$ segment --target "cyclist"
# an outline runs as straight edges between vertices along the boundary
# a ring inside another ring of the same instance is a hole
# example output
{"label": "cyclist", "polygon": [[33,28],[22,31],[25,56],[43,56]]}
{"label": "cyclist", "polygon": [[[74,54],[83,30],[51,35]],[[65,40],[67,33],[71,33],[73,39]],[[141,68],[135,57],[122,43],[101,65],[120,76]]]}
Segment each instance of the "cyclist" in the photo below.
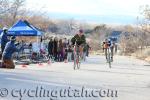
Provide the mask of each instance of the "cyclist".
{"label": "cyclist", "polygon": [[86,38],[82,29],[80,29],[78,33],[71,39],[72,45],[75,45],[75,41],[77,45],[77,52],[79,52],[80,56],[81,57],[82,57],[83,51],[83,46],[84,46],[86,42]]}
{"label": "cyclist", "polygon": [[110,52],[111,57],[111,61],[113,61],[113,55],[114,45],[113,41],[110,40],[112,39],[105,39],[105,42],[104,40],[102,47],[103,45],[103,52],[105,52],[106,59],[107,61],[107,53],[108,47],[110,49],[111,53]]}

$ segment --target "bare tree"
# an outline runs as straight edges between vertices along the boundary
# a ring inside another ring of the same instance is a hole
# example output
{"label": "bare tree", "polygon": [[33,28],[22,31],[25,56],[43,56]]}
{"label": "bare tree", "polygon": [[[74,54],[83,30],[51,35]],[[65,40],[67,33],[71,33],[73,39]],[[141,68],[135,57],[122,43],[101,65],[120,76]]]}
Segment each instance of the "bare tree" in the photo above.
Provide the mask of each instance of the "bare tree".
{"label": "bare tree", "polygon": [[0,0],[0,16],[6,13],[10,10],[10,4],[8,0]]}
{"label": "bare tree", "polygon": [[25,0],[13,0],[11,7],[10,13],[11,13],[12,19],[12,23],[13,25],[16,20],[17,20],[17,16],[21,15],[20,16],[24,13],[25,8],[24,10],[24,8],[22,10],[23,5],[24,6]]}
{"label": "bare tree", "polygon": [[100,42],[104,40],[104,39],[110,35],[111,31],[112,30],[108,27],[107,26],[106,24],[100,24],[102,25],[98,25],[94,27],[93,32],[94,38],[99,40]]}
{"label": "bare tree", "polygon": [[0,0],[0,26],[2,27],[6,25],[8,25],[9,21],[10,21],[8,16],[7,16],[9,12],[11,9],[11,5],[9,0]]}
{"label": "bare tree", "polygon": [[150,34],[150,5],[144,5],[146,6],[142,6],[141,9],[140,7],[141,13],[144,17],[143,22],[141,24],[142,30],[147,33]]}
{"label": "bare tree", "polygon": [[47,32],[49,30],[49,26],[52,25],[54,25],[54,22],[47,17],[39,15],[33,15],[35,16],[31,16],[27,18],[26,19],[35,26],[42,30],[42,31]]}
{"label": "bare tree", "polygon": [[146,46],[150,45],[150,39],[149,41],[150,35],[150,5],[146,5],[144,6],[143,6],[139,9],[142,11],[140,11],[144,18],[141,23],[140,26],[142,30],[143,36],[142,35],[143,39],[141,40],[144,40],[144,46],[148,47]]}
{"label": "bare tree", "polygon": [[6,26],[4,25],[9,26],[10,26],[16,22],[16,20],[23,16],[26,16],[24,15],[23,15],[26,11],[24,7],[25,1],[26,0],[0,0],[0,16],[1,24],[0,22],[1,26]]}
{"label": "bare tree", "polygon": [[58,34],[71,34],[75,33],[75,32],[79,26],[74,19],[69,19],[71,20],[63,20],[58,22],[57,24],[59,29]]}

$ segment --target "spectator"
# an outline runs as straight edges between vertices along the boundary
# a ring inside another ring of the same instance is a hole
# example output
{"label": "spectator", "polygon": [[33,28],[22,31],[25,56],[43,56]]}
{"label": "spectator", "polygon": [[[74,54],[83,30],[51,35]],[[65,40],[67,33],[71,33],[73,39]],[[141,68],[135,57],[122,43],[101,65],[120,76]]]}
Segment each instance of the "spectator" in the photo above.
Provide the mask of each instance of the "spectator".
{"label": "spectator", "polygon": [[70,62],[72,61],[73,49],[72,51],[71,45],[69,45],[67,51],[67,61]]}
{"label": "spectator", "polygon": [[49,42],[48,45],[48,55],[49,59],[53,59],[53,38],[51,37]]}
{"label": "spectator", "polygon": [[86,57],[88,46],[86,42],[83,47],[83,59],[85,62],[86,58]]}
{"label": "spectator", "polygon": [[62,39],[60,39],[58,45],[58,61],[60,61],[60,62],[64,60],[64,55],[63,51],[64,45],[63,47]]}
{"label": "spectator", "polygon": [[8,29],[5,27],[4,26],[3,31],[1,34],[1,52],[3,53],[4,50],[7,42],[9,41],[7,37],[7,33]]}
{"label": "spectator", "polygon": [[63,52],[64,56],[64,60],[67,60],[67,51],[66,53],[68,44],[67,38],[65,38],[63,39],[63,43],[64,51],[63,49],[64,54]]}
{"label": "spectator", "polygon": [[[23,47],[25,45],[25,41],[23,39],[21,42],[21,46]],[[24,52],[23,48],[21,51],[22,55]],[[16,45],[17,45],[17,44],[16,43]]]}
{"label": "spectator", "polygon": [[54,60],[57,61],[58,61],[58,55],[57,57],[58,53],[57,50],[58,52],[58,40],[56,36],[54,39],[53,46],[53,50]]}
{"label": "spectator", "polygon": [[32,42],[29,43],[30,55],[32,51]]}
{"label": "spectator", "polygon": [[89,54],[89,51],[91,48],[87,42],[86,46],[87,45],[86,55],[88,58]]}

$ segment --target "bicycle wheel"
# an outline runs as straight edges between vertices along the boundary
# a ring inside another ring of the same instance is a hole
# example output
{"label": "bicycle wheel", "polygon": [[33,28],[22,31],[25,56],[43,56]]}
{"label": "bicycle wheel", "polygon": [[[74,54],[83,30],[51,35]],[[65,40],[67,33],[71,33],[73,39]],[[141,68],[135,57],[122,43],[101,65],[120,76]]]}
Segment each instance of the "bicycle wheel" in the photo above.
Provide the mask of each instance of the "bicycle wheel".
{"label": "bicycle wheel", "polygon": [[107,55],[107,61],[109,65],[109,68],[111,68],[111,60],[110,49],[108,47],[107,53],[108,57]]}
{"label": "bicycle wheel", "polygon": [[77,65],[76,62],[76,54],[74,52],[74,70],[75,70]]}
{"label": "bicycle wheel", "polygon": [[79,55],[77,55],[76,64],[77,64],[77,68],[80,69],[80,60]]}
{"label": "bicycle wheel", "polygon": [[74,70],[79,69],[80,69],[80,62],[79,55],[75,54],[74,55]]}

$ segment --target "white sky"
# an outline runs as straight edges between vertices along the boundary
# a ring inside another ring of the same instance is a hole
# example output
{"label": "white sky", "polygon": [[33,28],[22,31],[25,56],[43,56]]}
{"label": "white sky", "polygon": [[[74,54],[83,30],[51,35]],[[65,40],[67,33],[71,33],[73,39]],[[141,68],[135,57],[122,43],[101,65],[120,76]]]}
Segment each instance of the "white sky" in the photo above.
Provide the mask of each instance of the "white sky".
{"label": "white sky", "polygon": [[45,10],[49,12],[58,12],[65,13],[82,14],[88,14],[93,15],[91,14],[97,15],[118,14],[122,14],[133,15],[137,14],[139,10],[139,6],[142,5],[146,4],[150,4],[150,0],[27,0],[27,2],[26,4],[28,8],[33,8],[31,9],[36,10],[42,8]]}
{"label": "white sky", "polygon": [[138,16],[139,12],[139,7],[142,5],[146,5],[146,4],[150,5],[150,0],[26,0],[27,2],[26,1],[27,8],[34,10],[39,10],[41,9],[47,12],[62,13],[72,14],[83,15],[104,15],[106,16],[117,15],[115,16],[119,15],[134,16]]}

